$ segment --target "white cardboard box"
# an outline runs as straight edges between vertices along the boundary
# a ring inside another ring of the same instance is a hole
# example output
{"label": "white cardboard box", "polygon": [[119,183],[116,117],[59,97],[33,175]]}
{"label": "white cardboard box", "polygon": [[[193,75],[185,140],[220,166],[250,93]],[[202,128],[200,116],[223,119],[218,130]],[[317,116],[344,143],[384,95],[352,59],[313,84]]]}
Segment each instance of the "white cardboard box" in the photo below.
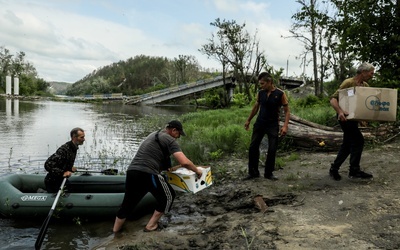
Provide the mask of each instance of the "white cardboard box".
{"label": "white cardboard box", "polygon": [[396,121],[397,107],[397,90],[393,89],[385,88],[359,87],[352,87],[340,90],[339,91],[339,105],[342,110],[347,111],[349,115],[345,118],[349,120],[380,121]]}
{"label": "white cardboard box", "polygon": [[212,181],[211,168],[209,167],[197,167],[202,170],[202,178],[198,179],[196,174],[192,171],[185,168],[179,168],[172,172],[167,172],[169,171],[164,172],[169,184],[174,188],[174,190],[183,192],[196,193],[201,190],[211,185],[212,185]]}

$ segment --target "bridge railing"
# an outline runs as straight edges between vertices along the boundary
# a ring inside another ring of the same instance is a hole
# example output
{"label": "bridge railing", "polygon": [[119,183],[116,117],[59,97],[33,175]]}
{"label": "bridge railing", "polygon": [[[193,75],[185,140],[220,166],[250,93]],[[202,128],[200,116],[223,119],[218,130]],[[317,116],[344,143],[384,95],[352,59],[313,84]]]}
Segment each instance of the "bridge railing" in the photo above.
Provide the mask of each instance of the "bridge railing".
{"label": "bridge railing", "polygon": [[163,95],[165,95],[179,91],[191,88],[195,86],[205,85],[209,84],[213,82],[222,80],[223,78],[222,76],[218,76],[210,79],[204,79],[189,83],[182,84],[175,86],[156,91],[136,96],[128,97],[125,101],[129,103],[136,103],[152,98]]}

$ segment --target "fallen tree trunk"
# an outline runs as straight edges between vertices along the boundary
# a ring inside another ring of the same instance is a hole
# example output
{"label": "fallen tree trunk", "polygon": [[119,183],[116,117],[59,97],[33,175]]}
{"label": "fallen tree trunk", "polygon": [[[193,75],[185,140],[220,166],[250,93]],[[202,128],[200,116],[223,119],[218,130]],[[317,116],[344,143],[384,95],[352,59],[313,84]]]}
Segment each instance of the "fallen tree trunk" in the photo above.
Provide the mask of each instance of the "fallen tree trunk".
{"label": "fallen tree trunk", "polygon": [[[325,126],[308,121],[291,114],[288,133],[283,139],[284,143],[287,143],[289,147],[306,150],[317,151],[336,151],[339,149],[342,142],[343,133],[340,127],[337,128]],[[399,126],[394,123],[383,123],[376,127],[359,127],[364,136],[366,143],[373,143],[377,144],[382,143],[386,143],[400,134]]]}

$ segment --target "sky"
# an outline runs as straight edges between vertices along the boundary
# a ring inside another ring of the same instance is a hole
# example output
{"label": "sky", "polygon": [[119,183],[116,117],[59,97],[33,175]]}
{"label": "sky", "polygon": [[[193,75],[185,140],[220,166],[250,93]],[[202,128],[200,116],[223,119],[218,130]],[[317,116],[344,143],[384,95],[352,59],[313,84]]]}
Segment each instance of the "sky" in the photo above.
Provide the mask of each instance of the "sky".
{"label": "sky", "polygon": [[98,68],[141,55],[166,57],[172,60],[180,55],[190,55],[195,57],[203,68],[220,70],[220,64],[214,59],[209,59],[198,51],[218,29],[209,24],[217,19],[230,21],[234,20],[239,24],[246,23],[246,29],[252,37],[257,32],[260,48],[265,53],[268,63],[276,69],[282,68],[287,76],[299,76],[304,72],[300,60],[296,58],[304,51],[301,43],[292,38],[284,38],[290,35],[289,30],[292,23],[291,16],[298,11],[299,5],[293,0],[0,0],[0,45],[9,50],[12,55],[22,51],[26,54],[25,59],[35,67],[40,77],[47,81],[54,81],[74,83]]}

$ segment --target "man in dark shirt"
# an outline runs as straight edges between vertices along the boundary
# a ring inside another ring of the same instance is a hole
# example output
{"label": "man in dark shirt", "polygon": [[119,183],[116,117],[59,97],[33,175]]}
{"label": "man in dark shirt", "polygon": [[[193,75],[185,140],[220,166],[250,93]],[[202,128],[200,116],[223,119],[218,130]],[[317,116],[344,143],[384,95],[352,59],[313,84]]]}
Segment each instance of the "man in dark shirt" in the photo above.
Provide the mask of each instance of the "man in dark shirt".
{"label": "man in dark shirt", "polygon": [[[70,131],[71,140],[63,145],[57,149],[57,151],[48,158],[45,163],[44,166],[48,173],[45,178],[45,183],[47,192],[52,193],[58,192],[59,189],[63,180],[63,178],[67,178],[71,176],[71,174],[77,170],[73,165],[74,165],[75,160],[78,148],[78,146],[83,144],[85,140],[85,134],[83,129],[79,128],[75,128]],[[68,188],[68,181],[66,185]]]}
{"label": "man in dark shirt", "polygon": [[248,176],[243,179],[247,180],[259,177],[258,165],[260,156],[260,144],[266,133],[268,140],[268,150],[265,165],[264,177],[271,180],[275,180],[277,179],[273,174],[275,167],[275,161],[278,144],[279,131],[280,109],[282,106],[285,114],[285,120],[280,132],[280,136],[285,136],[288,130],[288,125],[290,117],[290,112],[288,104],[288,100],[284,92],[274,86],[272,77],[269,73],[263,72],[258,77],[258,79],[261,89],[258,93],[256,101],[248,118],[245,124],[245,129],[249,130],[250,123],[253,117],[260,111],[254,125],[249,149]]}

